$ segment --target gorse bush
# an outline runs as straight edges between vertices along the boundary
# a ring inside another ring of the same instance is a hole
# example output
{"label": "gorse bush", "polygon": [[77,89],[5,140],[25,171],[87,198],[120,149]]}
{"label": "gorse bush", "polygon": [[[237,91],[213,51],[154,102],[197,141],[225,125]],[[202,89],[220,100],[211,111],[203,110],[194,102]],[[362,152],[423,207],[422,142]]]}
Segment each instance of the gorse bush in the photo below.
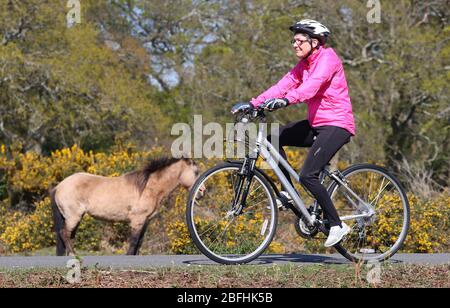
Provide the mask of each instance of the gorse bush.
{"label": "gorse bush", "polygon": [[448,191],[439,197],[432,200],[424,201],[410,193],[408,198],[411,208],[411,224],[409,234],[405,242],[404,251],[409,253],[418,252],[424,253],[441,252],[450,252],[450,195]]}
{"label": "gorse bush", "polygon": [[[0,252],[13,253],[31,252],[54,245],[53,221],[48,189],[73,173],[82,171],[107,176],[118,176],[129,171],[137,169],[146,161],[165,153],[163,148],[155,147],[148,151],[138,151],[132,146],[118,146],[111,154],[86,152],[76,146],[56,151],[49,156],[41,156],[33,152],[21,153],[21,148],[17,145],[7,149],[4,145],[0,147],[0,192],[4,191],[0,204]],[[436,198],[429,200],[424,200],[410,193],[408,197],[411,208],[411,227],[403,248],[404,252],[449,252],[450,195],[448,191]],[[170,198],[166,207],[162,209],[157,221],[150,224],[150,229],[154,224],[159,229],[152,229],[152,241],[159,241],[160,253],[187,254],[199,253],[191,241],[185,220],[187,194],[185,190],[180,189]],[[94,252],[123,253],[125,249],[124,245],[129,231],[128,225],[121,223],[104,223],[87,216],[82,221],[77,233],[75,247],[80,250]],[[293,227],[293,213],[281,213],[276,237],[268,249],[269,253],[311,252],[317,253],[329,251],[323,247],[323,238],[307,241],[297,235]],[[235,229],[242,236],[251,233],[252,227],[260,218],[254,217],[247,221],[241,221]],[[377,224],[378,232],[388,234],[397,226],[388,217]],[[304,158],[303,151],[288,151],[288,158],[295,168],[299,167]],[[307,204],[314,201],[300,186],[296,186]],[[199,162],[201,170],[205,170],[218,162],[217,161]],[[346,167],[345,162],[338,162],[337,167],[342,169]],[[234,249],[230,240],[230,253]],[[274,176],[270,170],[266,170],[269,175]],[[161,233],[155,239],[155,233]]]}

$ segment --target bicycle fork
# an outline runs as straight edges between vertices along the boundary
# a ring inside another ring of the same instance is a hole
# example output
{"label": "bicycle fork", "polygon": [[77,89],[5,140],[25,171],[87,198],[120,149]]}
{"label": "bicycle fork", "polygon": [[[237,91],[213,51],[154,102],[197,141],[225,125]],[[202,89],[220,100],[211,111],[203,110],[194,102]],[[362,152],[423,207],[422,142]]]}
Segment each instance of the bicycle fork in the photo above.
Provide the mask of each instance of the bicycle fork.
{"label": "bicycle fork", "polygon": [[247,156],[244,160],[242,167],[238,174],[238,180],[234,188],[235,197],[232,208],[233,213],[236,217],[241,214],[246,205],[246,201],[254,174],[254,170],[256,163],[257,158],[250,158]]}

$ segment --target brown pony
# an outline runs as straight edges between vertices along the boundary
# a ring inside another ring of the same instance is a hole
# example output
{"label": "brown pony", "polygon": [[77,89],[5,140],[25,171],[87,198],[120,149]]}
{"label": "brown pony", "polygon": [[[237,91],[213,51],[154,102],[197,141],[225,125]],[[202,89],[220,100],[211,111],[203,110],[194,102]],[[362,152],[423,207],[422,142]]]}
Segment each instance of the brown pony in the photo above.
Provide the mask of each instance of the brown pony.
{"label": "brown pony", "polygon": [[76,173],[65,179],[54,188],[50,190],[57,243],[57,255],[61,256],[67,252],[71,255],[75,254],[71,241],[75,236],[76,230],[85,214],[88,214],[97,219],[115,222],[129,222],[131,227],[131,233],[127,255],[137,255],[150,218],[155,215],[161,204],[161,200],[167,196],[179,185],[189,189],[195,182],[198,176],[198,168],[193,160],[185,158],[178,159],[172,158],[161,158],[150,162],[141,170],[125,174],[119,177],[108,178],[84,173]]}

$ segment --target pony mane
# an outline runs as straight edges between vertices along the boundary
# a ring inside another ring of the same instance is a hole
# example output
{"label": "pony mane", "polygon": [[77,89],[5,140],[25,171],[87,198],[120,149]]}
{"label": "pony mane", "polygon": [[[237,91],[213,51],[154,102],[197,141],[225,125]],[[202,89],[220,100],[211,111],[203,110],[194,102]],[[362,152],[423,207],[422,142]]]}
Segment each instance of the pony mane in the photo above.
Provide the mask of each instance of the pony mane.
{"label": "pony mane", "polygon": [[188,158],[180,158],[164,157],[160,157],[162,158],[157,158],[149,161],[142,169],[129,173],[125,175],[127,179],[133,183],[141,195],[148,182],[151,175],[156,172],[161,171],[177,162],[182,160],[189,163],[193,161]]}

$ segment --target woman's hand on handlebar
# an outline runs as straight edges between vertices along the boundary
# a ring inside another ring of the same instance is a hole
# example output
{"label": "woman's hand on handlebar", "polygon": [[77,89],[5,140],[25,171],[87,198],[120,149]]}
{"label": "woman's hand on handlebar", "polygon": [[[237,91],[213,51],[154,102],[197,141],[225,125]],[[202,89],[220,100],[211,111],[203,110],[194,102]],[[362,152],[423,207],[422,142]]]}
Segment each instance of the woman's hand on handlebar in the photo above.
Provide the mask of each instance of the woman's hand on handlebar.
{"label": "woman's hand on handlebar", "polygon": [[234,105],[231,110],[231,113],[235,115],[239,113],[250,114],[255,108],[251,103],[247,102],[242,102]]}
{"label": "woman's hand on handlebar", "polygon": [[274,111],[274,110],[286,107],[290,104],[289,103],[288,99],[284,98],[272,98],[274,99],[269,99],[264,102],[261,106],[262,109],[270,111]]}
{"label": "woman's hand on handlebar", "polygon": [[265,117],[264,113],[264,109],[259,106],[255,106],[251,103],[247,102],[242,102],[244,103],[238,103],[233,106],[231,110],[231,113],[239,117],[245,117],[248,119],[264,118]]}

